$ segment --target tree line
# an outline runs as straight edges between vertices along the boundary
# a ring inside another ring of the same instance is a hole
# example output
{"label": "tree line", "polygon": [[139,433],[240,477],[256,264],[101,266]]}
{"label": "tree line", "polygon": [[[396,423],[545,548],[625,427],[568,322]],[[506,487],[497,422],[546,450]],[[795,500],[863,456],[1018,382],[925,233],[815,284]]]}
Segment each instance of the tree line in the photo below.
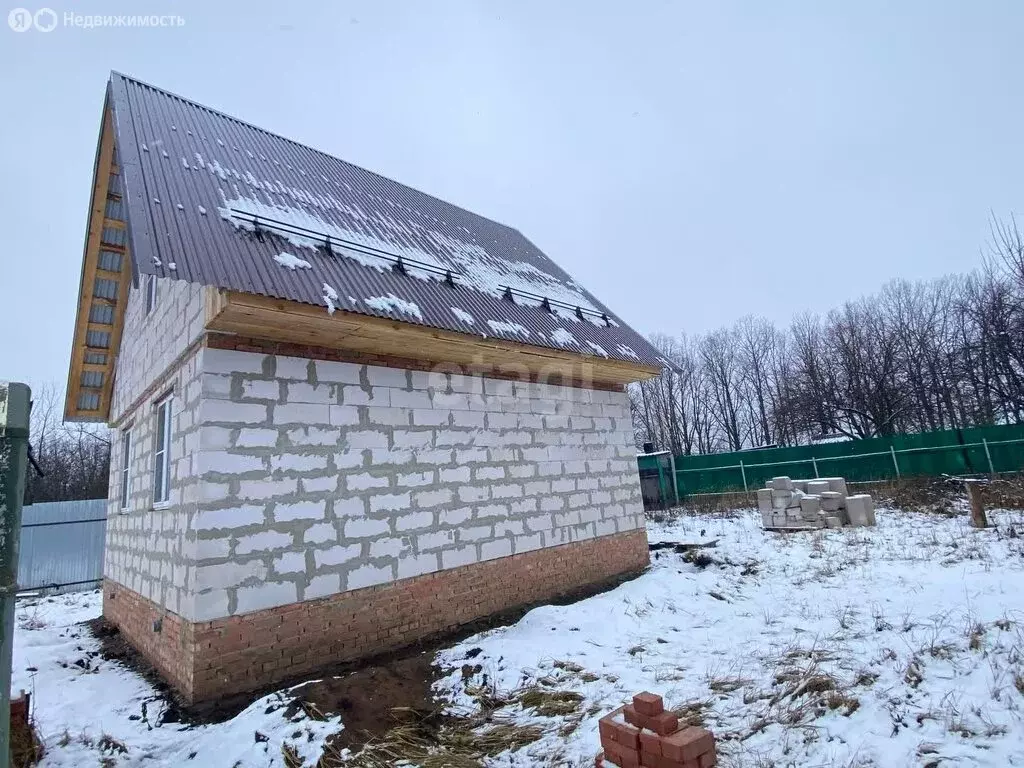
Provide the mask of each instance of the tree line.
{"label": "tree line", "polygon": [[30,436],[31,454],[34,464],[27,469],[25,504],[54,501],[102,498],[107,498],[110,456],[109,433],[105,426],[76,423],[63,423],[63,392],[51,384],[32,388],[32,405],[30,417]]}
{"label": "tree line", "polygon": [[650,340],[672,366],[657,378],[631,386],[630,392],[637,442],[679,454],[700,454],[771,445],[797,445],[835,437],[859,438],[1024,421],[1024,236],[1013,218],[993,221],[981,268],[973,272],[930,281],[892,280],[878,294],[849,302],[823,315],[804,313],[784,329],[756,315],[743,317],[735,325],[702,335],[653,335]]}

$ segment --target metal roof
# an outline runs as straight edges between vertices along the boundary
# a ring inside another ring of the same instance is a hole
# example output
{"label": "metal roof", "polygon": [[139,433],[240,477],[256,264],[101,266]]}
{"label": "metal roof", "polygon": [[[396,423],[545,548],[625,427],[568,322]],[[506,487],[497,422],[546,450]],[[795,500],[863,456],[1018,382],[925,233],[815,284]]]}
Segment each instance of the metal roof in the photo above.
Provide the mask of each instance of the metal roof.
{"label": "metal roof", "polygon": [[[356,166],[124,75],[111,73],[107,101],[113,112],[118,156],[123,182],[134,274],[153,274],[222,288],[338,309],[450,330],[659,367],[666,365],[655,349],[516,230]],[[291,254],[310,265],[290,270],[273,259],[281,253]]]}

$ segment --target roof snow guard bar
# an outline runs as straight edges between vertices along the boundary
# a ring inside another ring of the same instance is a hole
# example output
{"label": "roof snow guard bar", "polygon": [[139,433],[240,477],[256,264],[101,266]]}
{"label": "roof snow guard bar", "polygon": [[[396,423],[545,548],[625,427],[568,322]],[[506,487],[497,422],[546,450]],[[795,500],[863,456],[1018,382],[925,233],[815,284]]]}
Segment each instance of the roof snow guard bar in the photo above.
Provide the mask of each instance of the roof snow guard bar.
{"label": "roof snow guard bar", "polygon": [[540,303],[541,307],[553,314],[556,307],[573,311],[578,318],[582,320],[586,315],[601,319],[610,328],[612,324],[608,314],[594,310],[586,309],[579,306],[546,297],[542,295],[504,285],[498,285],[503,292],[503,298],[514,302],[516,296]]}
{"label": "roof snow guard bar", "polygon": [[250,224],[256,237],[262,242],[262,230],[285,235],[295,235],[321,242],[328,253],[334,255],[334,247],[340,247],[380,258],[390,262],[394,270],[403,274],[407,274],[407,268],[411,267],[443,277],[445,282],[453,286],[456,277],[462,277],[458,271],[441,267],[346,239],[335,237],[296,225],[232,208],[230,210],[232,217]]}

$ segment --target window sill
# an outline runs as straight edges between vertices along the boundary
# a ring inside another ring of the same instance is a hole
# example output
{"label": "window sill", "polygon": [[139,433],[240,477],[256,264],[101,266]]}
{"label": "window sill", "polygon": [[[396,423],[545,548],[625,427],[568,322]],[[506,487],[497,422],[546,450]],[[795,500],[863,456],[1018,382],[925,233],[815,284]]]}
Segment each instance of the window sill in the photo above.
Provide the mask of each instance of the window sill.
{"label": "window sill", "polygon": [[169,501],[156,502],[151,505],[151,510],[158,511],[166,510],[175,506],[173,502],[168,500]]}

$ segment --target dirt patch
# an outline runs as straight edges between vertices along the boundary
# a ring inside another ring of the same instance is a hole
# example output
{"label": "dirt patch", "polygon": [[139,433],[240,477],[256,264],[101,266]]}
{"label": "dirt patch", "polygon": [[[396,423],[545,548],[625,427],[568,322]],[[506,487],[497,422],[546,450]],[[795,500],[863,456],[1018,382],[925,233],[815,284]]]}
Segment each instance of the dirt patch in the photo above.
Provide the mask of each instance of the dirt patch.
{"label": "dirt patch", "polygon": [[[966,491],[962,480],[952,477],[937,478],[905,478],[891,483],[881,484],[873,490],[880,503],[902,509],[931,512],[953,516],[963,514],[967,503]],[[982,498],[985,509],[1024,509],[1024,474],[997,477],[986,482],[982,488]]]}
{"label": "dirt patch", "polygon": [[38,764],[44,755],[44,748],[31,719],[12,716],[10,723],[9,739],[10,747],[10,762],[11,768],[29,768]]}
{"label": "dirt patch", "polygon": [[1020,475],[998,478],[982,489],[982,499],[986,509],[998,508],[1015,510],[1024,509],[1024,476]]}
{"label": "dirt patch", "polygon": [[424,652],[412,656],[394,659],[385,664],[367,666],[345,675],[310,683],[294,692],[296,699],[285,716],[291,716],[299,707],[315,718],[320,713],[335,713],[341,716],[345,728],[328,741],[335,750],[347,748],[358,751],[369,741],[379,738],[396,726],[411,720],[434,721],[442,717],[432,697],[431,685],[435,677],[432,652]]}

